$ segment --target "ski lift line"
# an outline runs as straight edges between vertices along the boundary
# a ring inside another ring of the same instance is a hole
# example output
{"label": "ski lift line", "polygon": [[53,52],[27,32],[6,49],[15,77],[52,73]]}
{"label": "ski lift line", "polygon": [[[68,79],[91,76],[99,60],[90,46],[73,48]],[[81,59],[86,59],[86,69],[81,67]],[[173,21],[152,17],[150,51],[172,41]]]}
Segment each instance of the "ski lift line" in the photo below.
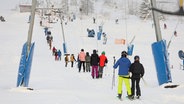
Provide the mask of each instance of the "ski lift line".
{"label": "ski lift line", "polygon": [[[173,33],[168,43],[167,48],[168,49],[169,49],[171,42],[174,36],[174,35]],[[179,22],[179,18],[178,21],[174,30],[176,30],[178,26],[180,21]]]}
{"label": "ski lift line", "polygon": [[127,21],[126,8],[126,3],[127,5],[126,1],[128,0],[125,0],[125,30],[127,43],[128,43],[128,39],[127,39],[128,37],[127,32],[128,34],[127,29]]}
{"label": "ski lift line", "polygon": [[179,0],[179,10],[174,12],[166,11],[158,9],[154,7],[150,8],[153,10],[161,13],[172,15],[180,16],[184,16],[183,4],[183,0]]}
{"label": "ski lift line", "polygon": [[174,30],[176,30],[178,26],[180,21],[179,22],[179,18],[178,21]]}

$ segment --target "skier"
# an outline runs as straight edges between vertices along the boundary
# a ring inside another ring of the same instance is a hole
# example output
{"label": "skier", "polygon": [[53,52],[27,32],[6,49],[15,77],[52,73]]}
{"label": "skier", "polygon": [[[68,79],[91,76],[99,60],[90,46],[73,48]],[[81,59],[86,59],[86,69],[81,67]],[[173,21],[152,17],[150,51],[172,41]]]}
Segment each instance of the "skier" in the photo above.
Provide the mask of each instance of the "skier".
{"label": "skier", "polygon": [[58,58],[58,53],[56,49],[55,55],[55,59],[57,62]]}
{"label": "skier", "polygon": [[79,67],[79,72],[81,71],[81,67],[83,64],[83,72],[85,72],[85,59],[86,53],[85,55],[84,49],[81,49],[81,52],[79,54],[79,58],[80,62]]}
{"label": "skier", "polygon": [[96,21],[95,23],[96,20],[94,16],[93,18],[93,22],[95,25]]}
{"label": "skier", "polygon": [[58,60],[62,61],[61,60],[61,51],[59,49],[57,53],[58,53]]}
{"label": "skier", "polygon": [[178,37],[177,36],[177,31],[174,31],[174,36]]}
{"label": "skier", "polygon": [[106,55],[105,57],[105,52],[103,51],[101,55],[99,57],[99,78],[102,78],[103,73],[103,69],[105,65],[108,61]]}
{"label": "skier", "polygon": [[47,34],[48,28],[46,26],[44,29],[45,36],[47,36]]}
{"label": "skier", "polygon": [[103,36],[103,44],[105,45],[107,42],[107,38],[106,33],[103,32],[102,34]]}
{"label": "skier", "polygon": [[42,20],[40,20],[40,26],[42,26]]}
{"label": "skier", "polygon": [[167,26],[165,22],[164,25],[164,29],[167,29]]}
{"label": "skier", "polygon": [[117,18],[116,20],[115,18],[115,22],[117,25],[119,20]]}
{"label": "skier", "polygon": [[80,62],[79,58],[79,54],[78,53],[77,62],[77,68],[79,68]]}
{"label": "skier", "polygon": [[66,54],[65,59],[65,66],[66,68],[69,61],[68,54]]}
{"label": "skier", "polygon": [[54,47],[52,49],[52,55],[54,56],[56,51],[58,50]]}
{"label": "skier", "polygon": [[98,69],[99,57],[96,51],[97,50],[93,50],[93,55],[92,53],[90,63],[92,67],[92,76],[93,80],[96,76],[97,79],[99,77],[98,74]]}
{"label": "skier", "polygon": [[71,54],[70,59],[71,63],[71,67],[73,67],[74,60],[75,62],[76,60],[74,56],[74,54]]}
{"label": "skier", "polygon": [[85,56],[86,64],[86,72],[90,72],[90,59],[91,61],[90,57],[91,58],[88,51],[87,53],[86,51],[86,58]]}
{"label": "skier", "polygon": [[122,85],[124,81],[126,88],[128,94],[128,98],[131,99],[132,99],[131,96],[130,80],[129,72],[129,68],[131,64],[130,60],[127,58],[127,53],[126,51],[122,51],[121,56],[120,60],[119,58],[118,60],[114,65],[114,67],[113,65],[114,71],[119,65],[118,78],[118,98],[121,99],[122,93]]}
{"label": "skier", "polygon": [[53,38],[53,36],[49,36],[49,49],[51,50]]}
{"label": "skier", "polygon": [[141,95],[141,92],[139,84],[140,80],[140,77],[141,79],[144,75],[144,68],[142,64],[141,65],[139,56],[136,55],[134,58],[134,63],[131,64],[129,72],[130,71],[132,73],[131,80],[132,86],[131,84],[132,98],[134,98],[135,92],[135,83],[136,85],[136,95],[138,99]]}
{"label": "skier", "polygon": [[50,36],[48,34],[46,38],[48,44],[49,44]]}

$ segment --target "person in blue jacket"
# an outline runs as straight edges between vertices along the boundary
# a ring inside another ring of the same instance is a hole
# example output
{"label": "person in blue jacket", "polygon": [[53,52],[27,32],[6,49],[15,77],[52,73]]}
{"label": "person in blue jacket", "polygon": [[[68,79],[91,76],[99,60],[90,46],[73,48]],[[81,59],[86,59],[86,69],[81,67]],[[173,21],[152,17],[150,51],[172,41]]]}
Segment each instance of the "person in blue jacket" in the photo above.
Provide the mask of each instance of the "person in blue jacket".
{"label": "person in blue jacket", "polygon": [[113,68],[116,69],[118,67],[119,67],[118,76],[118,98],[121,99],[122,94],[123,90],[122,92],[122,85],[124,81],[128,95],[128,98],[131,99],[131,92],[130,81],[129,70],[131,63],[129,59],[127,57],[127,53],[126,51],[122,51],[121,56],[120,60],[119,58],[118,61],[114,64]]}

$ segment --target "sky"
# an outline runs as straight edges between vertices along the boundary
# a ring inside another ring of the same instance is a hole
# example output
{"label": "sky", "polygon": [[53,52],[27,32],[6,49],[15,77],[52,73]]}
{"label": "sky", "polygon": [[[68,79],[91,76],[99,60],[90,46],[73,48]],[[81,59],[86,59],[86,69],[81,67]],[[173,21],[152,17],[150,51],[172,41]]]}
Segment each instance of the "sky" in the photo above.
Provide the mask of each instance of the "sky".
{"label": "sky", "polygon": [[14,9],[16,6],[17,5],[19,4],[19,0],[0,0],[1,4],[0,2],[0,10],[2,11],[3,10]]}

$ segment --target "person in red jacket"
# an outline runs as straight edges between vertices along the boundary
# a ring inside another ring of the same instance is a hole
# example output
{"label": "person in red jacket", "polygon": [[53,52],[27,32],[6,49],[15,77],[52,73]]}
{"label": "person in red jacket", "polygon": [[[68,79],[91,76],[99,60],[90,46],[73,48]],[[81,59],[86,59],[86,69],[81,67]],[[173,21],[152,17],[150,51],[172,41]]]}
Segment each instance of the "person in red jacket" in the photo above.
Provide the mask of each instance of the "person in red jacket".
{"label": "person in red jacket", "polygon": [[99,57],[99,78],[102,78],[103,73],[103,69],[105,65],[108,61],[106,55],[105,57],[105,52],[103,51]]}

